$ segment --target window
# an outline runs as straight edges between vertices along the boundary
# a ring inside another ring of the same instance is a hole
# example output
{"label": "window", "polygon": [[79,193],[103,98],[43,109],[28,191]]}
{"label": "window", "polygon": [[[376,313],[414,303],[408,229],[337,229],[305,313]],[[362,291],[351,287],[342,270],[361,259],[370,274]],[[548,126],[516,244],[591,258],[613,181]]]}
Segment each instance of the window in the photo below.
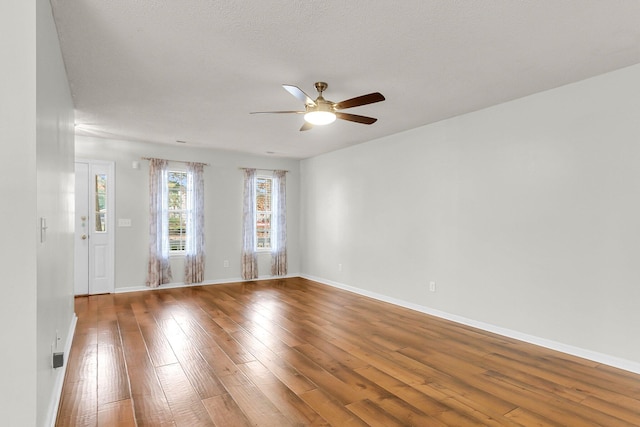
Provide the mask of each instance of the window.
{"label": "window", "polygon": [[187,229],[187,186],[187,172],[183,171],[168,171],[167,181],[168,189],[168,212],[169,248],[170,252],[182,252],[185,250]]}
{"label": "window", "polygon": [[95,232],[106,232],[107,200],[107,174],[95,174]]}
{"label": "window", "polygon": [[271,225],[272,215],[272,178],[259,176],[256,179],[256,246],[258,250],[267,250],[271,248],[271,233],[272,229]]}

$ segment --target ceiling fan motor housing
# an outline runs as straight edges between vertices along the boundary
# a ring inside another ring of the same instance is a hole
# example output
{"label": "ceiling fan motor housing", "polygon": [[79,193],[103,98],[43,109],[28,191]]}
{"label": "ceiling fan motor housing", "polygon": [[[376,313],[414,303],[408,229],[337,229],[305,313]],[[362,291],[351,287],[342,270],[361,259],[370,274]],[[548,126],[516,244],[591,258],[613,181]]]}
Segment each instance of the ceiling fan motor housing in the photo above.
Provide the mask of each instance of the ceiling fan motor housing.
{"label": "ceiling fan motor housing", "polygon": [[334,103],[330,101],[325,100],[321,95],[315,100],[316,106],[310,105],[305,105],[306,112],[317,111],[321,111],[335,113]]}

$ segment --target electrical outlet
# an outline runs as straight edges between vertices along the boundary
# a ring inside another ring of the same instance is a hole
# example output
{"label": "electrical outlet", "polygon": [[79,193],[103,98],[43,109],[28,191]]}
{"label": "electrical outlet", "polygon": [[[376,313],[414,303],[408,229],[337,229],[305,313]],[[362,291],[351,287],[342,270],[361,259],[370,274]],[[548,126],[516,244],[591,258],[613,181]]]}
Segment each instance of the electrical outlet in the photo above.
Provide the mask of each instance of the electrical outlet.
{"label": "electrical outlet", "polygon": [[339,272],[343,271],[343,267],[341,263],[339,263],[338,266],[338,271],[341,271]]}
{"label": "electrical outlet", "polygon": [[229,262],[228,260],[224,260],[223,262],[223,266],[224,268],[228,268],[229,266]]}
{"label": "electrical outlet", "polygon": [[434,281],[430,281],[429,284],[429,291],[432,292],[436,292],[436,282]]}

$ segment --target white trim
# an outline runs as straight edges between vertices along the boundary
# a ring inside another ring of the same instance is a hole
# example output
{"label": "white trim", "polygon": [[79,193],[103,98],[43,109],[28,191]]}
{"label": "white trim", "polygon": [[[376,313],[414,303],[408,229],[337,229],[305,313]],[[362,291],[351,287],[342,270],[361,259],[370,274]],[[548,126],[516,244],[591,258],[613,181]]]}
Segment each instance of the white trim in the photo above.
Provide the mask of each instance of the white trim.
{"label": "white trim", "polygon": [[299,274],[292,274],[284,276],[274,276],[270,275],[264,276],[260,276],[256,279],[250,279],[246,280],[239,277],[235,278],[231,278],[208,281],[200,283],[186,284],[182,282],[168,283],[155,288],[153,288],[143,285],[116,288],[114,293],[123,293],[145,291],[150,291],[174,288],[215,285],[236,283],[243,282],[250,282],[264,280],[271,280],[288,278],[303,277]]}
{"label": "white trim", "polygon": [[77,322],[77,317],[74,312],[73,314],[65,342],[64,355],[64,361],[63,366],[59,369],[54,370],[56,375],[48,412],[47,417],[48,422],[44,424],[50,426],[55,427],[57,419],[57,415],[61,398],[68,361]]}
{"label": "white trim", "polygon": [[420,305],[408,302],[377,293],[325,279],[303,274],[301,277],[337,288],[413,310],[496,334],[543,347],[603,364],[635,373],[640,374],[640,363],[610,355],[550,340],[467,318]]}

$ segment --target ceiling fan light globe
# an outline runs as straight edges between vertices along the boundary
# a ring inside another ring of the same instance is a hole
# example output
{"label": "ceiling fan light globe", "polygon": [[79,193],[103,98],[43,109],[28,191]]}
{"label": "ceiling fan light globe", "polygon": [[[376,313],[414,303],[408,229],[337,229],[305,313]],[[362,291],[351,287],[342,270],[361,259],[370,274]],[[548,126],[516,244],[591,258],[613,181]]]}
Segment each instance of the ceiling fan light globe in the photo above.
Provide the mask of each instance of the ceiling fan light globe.
{"label": "ceiling fan light globe", "polygon": [[326,111],[313,111],[311,112],[307,112],[304,116],[305,121],[314,125],[326,125],[331,123],[336,120],[336,116],[334,113]]}

